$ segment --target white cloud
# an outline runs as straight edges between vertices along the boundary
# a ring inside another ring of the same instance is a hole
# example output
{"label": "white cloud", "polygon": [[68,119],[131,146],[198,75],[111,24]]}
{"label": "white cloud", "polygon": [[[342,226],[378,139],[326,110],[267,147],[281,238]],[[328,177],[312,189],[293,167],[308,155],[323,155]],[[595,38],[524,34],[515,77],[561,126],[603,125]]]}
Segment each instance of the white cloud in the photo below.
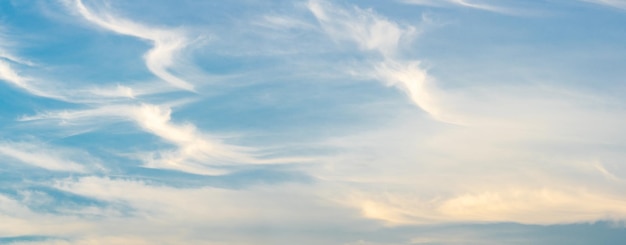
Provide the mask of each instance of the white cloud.
{"label": "white cloud", "polygon": [[365,217],[384,221],[391,225],[460,223],[465,222],[514,222],[528,224],[540,224],[544,225],[589,222],[600,220],[622,220],[626,218],[626,199],[616,198],[616,195],[575,188],[551,189],[544,188],[534,189],[498,188],[493,186],[494,191],[488,191],[473,193],[462,193],[454,195],[427,198],[419,193],[407,191],[361,192],[353,192],[350,197],[345,199],[345,204],[360,209]]}
{"label": "white cloud", "polygon": [[351,11],[332,5],[323,1],[311,0],[309,4],[309,8],[320,22],[326,33],[332,38],[338,41],[351,42],[355,43],[364,51],[371,51],[380,54],[381,58],[372,58],[373,67],[368,63],[357,72],[378,80],[389,86],[393,86],[405,92],[413,103],[422,109],[434,118],[441,121],[455,123],[463,123],[455,118],[451,118],[438,103],[438,92],[433,80],[421,66],[419,61],[411,60],[404,60],[398,57],[402,42],[410,41],[414,37],[416,28],[410,26],[402,27],[398,24],[378,15],[370,10],[363,10],[356,8]]}
{"label": "white cloud", "polygon": [[59,121],[62,126],[70,127],[89,126],[99,126],[114,122],[130,121],[134,123],[145,132],[152,134],[175,146],[174,150],[168,149],[163,149],[136,155],[139,159],[144,161],[146,167],[172,169],[199,174],[222,174],[226,171],[217,167],[231,166],[241,164],[274,164],[300,162],[310,160],[301,158],[273,158],[263,159],[255,157],[257,149],[226,144],[220,139],[200,131],[192,123],[179,123],[173,122],[171,116],[172,110],[170,105],[155,105],[146,103],[138,105],[108,105],[91,109],[68,111],[48,112],[31,116],[23,116],[20,121]]}
{"label": "white cloud", "polygon": [[[85,104],[100,104],[114,102],[122,100],[136,99],[141,96],[172,91],[171,86],[165,87],[153,82],[146,83],[124,84],[119,83],[114,86],[102,86],[93,84],[88,86],[74,84],[70,87],[62,82],[53,81],[46,78],[36,77],[32,77],[31,74],[23,74],[19,68],[26,66],[36,66],[40,68],[45,68],[21,57],[16,56],[6,50],[12,48],[14,49],[20,46],[15,45],[16,41],[9,42],[7,37],[2,33],[3,29],[0,25],[0,79],[33,95],[72,103]],[[169,65],[172,61],[174,54],[163,54],[164,51],[156,51],[156,54],[163,57],[150,62],[156,63],[152,67],[159,67],[159,59]]]}
{"label": "white cloud", "polygon": [[579,0],[585,2],[586,2],[603,5],[617,8],[622,9],[626,9],[626,1],[622,0]]}
{"label": "white cloud", "polygon": [[4,141],[0,143],[0,155],[17,160],[21,163],[54,171],[63,171],[84,173],[99,169],[101,169],[99,161],[85,152],[76,150],[50,146],[42,143],[32,142],[18,142]]}
{"label": "white cloud", "polygon": [[499,13],[504,14],[510,14],[514,15],[519,13],[511,9],[506,8],[491,4],[487,1],[463,0],[400,0],[400,2],[410,4],[431,6],[442,7],[451,6],[455,6],[469,8]]}
{"label": "white cloud", "polygon": [[0,60],[0,79],[10,82],[17,86],[22,87],[26,87],[25,82],[25,78],[17,74],[17,72],[12,69],[10,65],[6,62]]}
{"label": "white cloud", "polygon": [[244,154],[245,148],[226,145],[221,143],[216,139],[210,139],[210,137],[200,132],[191,124],[176,124],[171,122],[171,109],[166,107],[145,104],[139,107],[133,109],[133,115],[135,122],[144,130],[160,137],[178,146],[177,150],[173,152],[161,152],[156,157],[151,153],[151,158],[143,159],[148,161],[147,166],[150,167],[178,169],[189,172],[208,174],[219,172],[218,170],[208,170],[207,165],[220,166],[236,163],[253,163],[254,159]]}
{"label": "white cloud", "polygon": [[320,23],[325,32],[332,38],[337,41],[346,41],[356,43],[360,49],[367,51],[372,51],[377,52],[386,57],[395,55],[402,39],[409,39],[413,36],[415,29],[411,27],[402,28],[397,24],[383,17],[376,15],[373,11],[369,10],[354,9],[353,11],[342,9],[324,1],[312,0],[308,2],[308,7]]}
{"label": "white cloud", "polygon": [[75,0],[73,6],[80,15],[90,22],[108,30],[124,35],[132,36],[143,39],[148,40],[153,43],[153,48],[145,54],[145,58],[148,69],[158,77],[178,88],[191,91],[194,91],[194,85],[172,74],[169,70],[175,63],[175,59],[178,52],[179,52],[188,46],[189,41],[184,32],[180,30],[170,29],[160,29],[141,25],[131,21],[116,17],[109,13],[96,13],[85,6],[81,0]]}
{"label": "white cloud", "polygon": [[52,93],[46,91],[41,89],[33,83],[32,79],[25,77],[21,75],[16,71],[13,68],[9,63],[2,60],[0,60],[0,80],[3,80],[13,85],[26,91],[31,94],[38,96],[50,98],[61,100],[67,100],[65,97]]}
{"label": "white cloud", "polygon": [[419,61],[413,61],[403,62],[389,59],[376,65],[375,69],[376,74],[372,75],[387,85],[396,87],[404,91],[414,104],[426,112],[434,118],[441,121],[451,123],[460,124],[464,123],[461,119],[452,115],[441,106],[441,97],[445,95],[436,88],[433,78],[428,75],[420,66]]}

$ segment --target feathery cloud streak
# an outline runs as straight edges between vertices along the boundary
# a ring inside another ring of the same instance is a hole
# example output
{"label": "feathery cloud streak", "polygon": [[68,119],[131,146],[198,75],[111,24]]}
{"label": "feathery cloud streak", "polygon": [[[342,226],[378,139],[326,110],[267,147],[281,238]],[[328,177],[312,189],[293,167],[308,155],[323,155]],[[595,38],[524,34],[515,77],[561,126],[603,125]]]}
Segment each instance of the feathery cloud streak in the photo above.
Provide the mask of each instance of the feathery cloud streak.
{"label": "feathery cloud streak", "polygon": [[10,158],[18,160],[19,162],[54,171],[63,171],[83,173],[89,171],[87,166],[94,167],[100,164],[95,159],[95,158],[85,153],[79,152],[75,150],[63,149],[56,149],[44,144],[28,142],[4,142],[0,142],[0,155]]}
{"label": "feathery cloud streak", "polygon": [[185,48],[189,42],[183,31],[152,28],[148,27],[114,16],[109,13],[95,13],[86,7],[81,0],[76,0],[73,5],[78,12],[87,20],[105,29],[124,35],[132,36],[143,39],[148,40],[153,43],[153,48],[145,54],[146,65],[150,71],[163,80],[178,88],[190,91],[194,91],[194,85],[172,74],[168,69],[174,64],[176,53]]}
{"label": "feathery cloud streak", "polygon": [[398,24],[378,15],[371,11],[356,8],[352,10],[342,9],[324,1],[313,0],[307,5],[322,26],[323,30],[334,40],[356,43],[361,50],[373,52],[382,58],[376,59],[374,67],[363,67],[361,72],[368,74],[367,70],[374,70],[374,73],[369,72],[370,77],[383,81],[386,85],[396,87],[404,91],[415,104],[436,119],[447,122],[455,122],[455,119],[449,118],[438,103],[436,96],[437,90],[433,83],[433,79],[420,66],[420,62],[415,60],[404,60],[398,57],[403,42],[410,42],[415,35],[416,30],[413,26],[402,27]]}
{"label": "feathery cloud streak", "polygon": [[626,1],[620,0],[581,0],[581,1],[598,4],[613,7],[618,8],[624,10],[626,10]]}
{"label": "feathery cloud streak", "polygon": [[[386,139],[390,135],[340,140],[342,146],[355,151],[353,156],[345,155],[330,162],[359,162],[370,167],[365,169],[330,163],[332,171],[324,170],[317,176],[340,176],[338,182],[353,182],[353,184],[339,185],[335,190],[345,190],[338,201],[360,208],[365,216],[386,221],[390,224],[422,224],[445,222],[518,222],[534,224],[546,224],[578,222],[608,218],[621,219],[626,218],[625,199],[615,192],[585,191],[589,187],[615,190],[625,185],[623,181],[595,166],[598,161],[611,163],[620,152],[607,152],[601,148],[603,144],[623,144],[625,135],[619,124],[624,114],[620,102],[612,100],[591,100],[577,92],[566,92],[533,86],[483,88],[476,86],[451,92],[438,89],[431,84],[433,80],[419,65],[419,61],[398,58],[402,38],[407,36],[408,31],[368,10],[346,9],[319,1],[310,1],[308,5],[328,35],[335,40],[356,43],[362,52],[374,52],[377,56],[368,56],[370,63],[377,63],[374,77],[405,90],[414,103],[438,121],[451,122],[455,125],[432,125],[432,133],[420,132],[417,126],[402,127],[396,132],[389,130],[393,137]],[[580,143],[587,146],[578,157],[570,157],[565,149],[577,148]],[[531,146],[545,141],[552,147],[539,152]],[[528,173],[513,176],[508,172],[519,167]],[[605,106],[615,108],[603,114],[592,109]],[[565,209],[574,213],[565,217],[553,214]],[[544,184],[538,186],[523,183],[529,178]],[[395,191],[385,191],[365,186],[386,186]],[[414,119],[413,125],[428,125],[432,123]],[[381,147],[380,142],[388,142],[389,146]],[[580,183],[580,175],[589,182]],[[377,142],[370,145],[357,142]],[[562,171],[568,172],[573,176],[563,175]]]}
{"label": "feathery cloud streak", "polygon": [[401,0],[401,2],[409,4],[421,5],[434,6],[457,6],[487,11],[505,14],[514,14],[515,12],[509,9],[489,4],[482,1],[453,0]]}
{"label": "feathery cloud streak", "polygon": [[[69,123],[73,126],[95,126],[118,121],[129,121],[134,123],[144,131],[154,135],[176,146],[174,151],[166,150],[143,154],[139,158],[144,161],[146,167],[171,169],[200,174],[221,174],[226,172],[213,167],[226,166],[243,163],[247,164],[264,163],[244,153],[253,149],[222,144],[219,140],[198,131],[192,124],[176,124],[171,121],[171,107],[166,105],[141,104],[141,105],[111,105],[93,109],[73,111],[48,112],[43,114],[22,117],[21,121],[59,121],[63,123],[59,126]],[[267,163],[275,163],[275,161],[268,160]]]}

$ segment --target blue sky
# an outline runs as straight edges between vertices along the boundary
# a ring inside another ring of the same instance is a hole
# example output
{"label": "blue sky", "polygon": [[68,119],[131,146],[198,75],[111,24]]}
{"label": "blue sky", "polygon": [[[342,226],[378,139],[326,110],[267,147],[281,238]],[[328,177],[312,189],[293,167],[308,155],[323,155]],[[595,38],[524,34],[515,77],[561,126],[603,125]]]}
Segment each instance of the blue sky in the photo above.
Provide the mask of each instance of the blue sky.
{"label": "blue sky", "polygon": [[626,74],[626,2],[619,0],[546,0],[526,1],[460,0],[332,1],[242,0],[238,1],[70,0],[29,1],[7,0],[0,2],[0,244],[331,244],[344,245],[451,244],[622,244],[626,239],[626,152],[626,107],[624,78]]}

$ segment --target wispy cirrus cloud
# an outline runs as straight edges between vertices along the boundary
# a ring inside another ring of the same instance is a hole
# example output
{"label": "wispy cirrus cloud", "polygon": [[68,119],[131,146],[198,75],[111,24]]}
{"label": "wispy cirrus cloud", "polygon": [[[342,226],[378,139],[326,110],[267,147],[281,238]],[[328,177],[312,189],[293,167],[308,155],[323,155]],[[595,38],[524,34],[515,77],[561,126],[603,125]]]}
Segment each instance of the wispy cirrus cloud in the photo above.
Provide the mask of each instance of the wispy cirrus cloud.
{"label": "wispy cirrus cloud", "polygon": [[59,121],[64,125],[74,127],[82,125],[95,126],[116,122],[130,121],[146,132],[153,134],[177,146],[179,150],[171,151],[166,150],[162,153],[159,153],[149,158],[145,158],[146,164],[151,167],[161,167],[177,169],[184,171],[206,174],[210,172],[214,174],[215,172],[209,171],[208,166],[210,163],[204,161],[205,167],[195,166],[195,160],[191,164],[190,159],[204,158],[208,155],[229,155],[224,151],[224,147],[218,147],[219,143],[210,142],[198,135],[193,126],[189,125],[177,125],[170,122],[170,116],[171,110],[164,106],[144,104],[142,105],[108,105],[103,107],[92,109],[73,111],[47,112],[43,114],[23,117],[21,121]]}
{"label": "wispy cirrus cloud", "polygon": [[114,87],[105,87],[96,85],[75,87],[66,87],[63,83],[47,80],[46,78],[32,77],[20,70],[19,67],[30,66],[36,66],[33,62],[27,60],[9,53],[3,45],[7,37],[3,36],[0,40],[0,79],[30,94],[37,96],[73,103],[83,104],[104,103],[126,98],[133,98],[137,96],[154,93],[156,91],[163,90],[152,86],[154,88],[134,88],[129,86],[118,84]]}
{"label": "wispy cirrus cloud", "polygon": [[33,84],[33,79],[24,76],[20,74],[15,70],[11,64],[5,61],[0,60],[0,80],[3,80],[18,88],[22,89],[31,94],[38,96],[50,98],[61,100],[68,100],[63,96],[52,93],[41,89],[41,87]]}
{"label": "wispy cirrus cloud", "polygon": [[409,41],[415,33],[415,28],[409,26],[403,27],[398,24],[371,11],[359,9],[343,9],[325,1],[312,0],[308,2],[308,7],[320,23],[322,28],[331,38],[340,42],[349,42],[357,44],[359,48],[365,51],[371,51],[379,53],[385,57],[395,56],[402,41]]}
{"label": "wispy cirrus cloud", "polygon": [[11,63],[0,60],[0,80],[3,80],[16,87],[30,94],[41,97],[79,104],[100,104],[120,100],[132,99],[138,96],[152,93],[156,90],[151,90],[139,89],[119,84],[113,87],[94,86],[83,88],[62,88],[65,85],[49,81],[44,81],[40,78],[33,78],[22,75],[19,71],[14,69]]}
{"label": "wispy cirrus cloud", "polygon": [[183,30],[171,29],[162,29],[145,26],[113,15],[107,12],[95,12],[90,9],[80,0],[71,1],[70,5],[83,17],[90,22],[95,24],[105,29],[121,34],[140,38],[152,42],[153,48],[145,54],[146,65],[150,71],[163,80],[178,88],[190,91],[194,91],[194,86],[191,82],[186,81],[171,73],[169,70],[175,62],[175,56],[190,43]]}
{"label": "wispy cirrus cloud", "polygon": [[109,123],[129,121],[133,123],[145,132],[152,134],[175,146],[174,150],[165,149],[144,153],[139,153],[136,157],[143,161],[145,167],[153,168],[172,169],[191,173],[212,175],[226,173],[230,170],[223,168],[243,164],[274,164],[307,161],[303,158],[278,158],[262,159],[255,157],[256,148],[242,147],[224,143],[218,138],[200,131],[192,123],[179,123],[173,122],[171,117],[172,105],[157,105],[144,103],[137,105],[109,105],[92,109],[69,111],[48,112],[30,116],[24,116],[20,120],[26,122],[59,122],[61,127],[101,126]]}
{"label": "wispy cirrus cloud", "polygon": [[20,163],[29,165],[53,171],[85,173],[94,171],[101,170],[100,161],[87,153],[77,150],[51,146],[43,143],[35,142],[26,142],[0,141],[0,154],[7,158],[16,160]]}
{"label": "wispy cirrus cloud", "polygon": [[400,0],[400,2],[409,4],[422,5],[441,7],[451,6],[455,6],[475,9],[504,14],[517,14],[517,12],[511,9],[492,4],[495,2],[484,1],[466,0]]}
{"label": "wispy cirrus cloud", "polygon": [[459,123],[458,119],[450,118],[438,103],[436,94],[438,93],[434,81],[420,65],[420,60],[406,60],[400,57],[399,53],[404,43],[410,43],[416,33],[416,28],[411,26],[403,26],[378,15],[371,11],[359,9],[343,9],[324,1],[309,1],[308,7],[319,21],[323,29],[329,37],[338,41],[356,43],[362,51],[372,52],[378,55],[369,62],[375,65],[367,64],[358,71],[389,86],[393,86],[405,92],[413,103],[437,120]]}
{"label": "wispy cirrus cloud", "polygon": [[603,5],[617,8],[621,9],[626,10],[626,1],[622,0],[579,0],[585,2],[586,2]]}

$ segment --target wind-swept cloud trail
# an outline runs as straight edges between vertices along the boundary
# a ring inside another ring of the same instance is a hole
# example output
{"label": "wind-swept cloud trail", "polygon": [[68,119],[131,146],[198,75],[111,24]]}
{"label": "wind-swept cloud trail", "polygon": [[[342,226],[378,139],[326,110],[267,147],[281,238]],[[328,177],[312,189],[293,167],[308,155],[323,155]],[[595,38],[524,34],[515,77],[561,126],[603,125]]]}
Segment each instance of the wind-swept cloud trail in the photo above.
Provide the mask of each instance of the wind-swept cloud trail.
{"label": "wind-swept cloud trail", "polygon": [[0,79],[30,94],[41,97],[79,104],[100,104],[122,99],[134,98],[137,96],[153,93],[157,89],[135,88],[119,84],[115,87],[104,87],[94,85],[90,87],[68,88],[63,83],[48,81],[44,80],[46,79],[30,77],[21,73],[16,67],[31,66],[35,66],[34,63],[5,51],[5,49],[2,45],[6,38],[5,36],[0,41]]}
{"label": "wind-swept cloud trail", "polygon": [[22,75],[8,62],[0,60],[0,80],[3,80],[16,87],[30,94],[41,97],[79,104],[101,104],[124,100],[133,99],[139,96],[153,93],[153,90],[148,90],[140,88],[138,89],[122,85],[118,85],[114,87],[104,87],[78,88],[62,88],[63,84],[48,82],[42,82],[40,79],[27,77]]}
{"label": "wind-swept cloud trail", "polygon": [[358,9],[350,10],[342,9],[325,1],[315,0],[308,1],[308,7],[320,23],[325,32],[332,38],[338,41],[346,41],[356,43],[361,50],[377,52],[386,57],[394,56],[397,51],[399,43],[402,39],[409,39],[415,30],[411,27],[403,28],[388,19],[381,17],[370,11]]}
{"label": "wind-swept cloud trail", "polygon": [[102,168],[98,160],[86,153],[75,150],[59,148],[55,148],[45,144],[33,142],[22,142],[0,141],[0,154],[8,158],[17,160],[21,163],[54,171],[62,171],[84,173]]}
{"label": "wind-swept cloud trail", "polygon": [[487,1],[488,2],[482,1],[460,0],[399,0],[400,2],[410,4],[421,5],[442,7],[449,6],[455,6],[475,9],[503,14],[508,14],[515,15],[519,13],[514,10],[499,6],[491,4]]}
{"label": "wind-swept cloud trail", "polygon": [[74,0],[72,5],[85,19],[105,29],[121,34],[148,40],[153,43],[153,48],[145,54],[145,58],[148,69],[158,77],[178,88],[190,91],[194,91],[194,85],[172,74],[168,69],[174,64],[176,54],[187,46],[189,41],[184,32],[180,30],[173,30],[153,28],[142,25],[114,16],[109,13],[95,13],[85,6],[82,0]]}
{"label": "wind-swept cloud trail", "polygon": [[24,88],[28,91],[27,85],[25,83],[25,78],[17,74],[7,62],[1,61],[0,62],[0,79],[7,81],[19,87]]}
{"label": "wind-swept cloud trail", "polygon": [[[437,120],[455,123],[462,123],[456,118],[452,118],[442,107],[437,98],[437,89],[433,83],[433,80],[424,69],[420,67],[420,62],[415,60],[404,60],[398,57],[402,43],[411,41],[416,34],[416,28],[411,26],[402,27],[398,24],[378,15],[371,11],[358,9],[348,10],[336,6],[324,1],[312,0],[307,3],[310,10],[320,23],[327,35],[335,40],[356,43],[362,51],[373,52],[382,58],[374,58],[376,64],[372,67],[363,68],[363,73],[370,74],[372,78],[380,80],[387,85],[396,87],[405,92],[413,103]],[[373,68],[374,73],[366,72]]]}
{"label": "wind-swept cloud trail", "polygon": [[31,94],[38,96],[60,100],[66,101],[68,99],[63,96],[56,94],[50,93],[46,91],[41,90],[38,86],[32,84],[32,79],[25,77],[21,75],[7,62],[0,60],[0,80],[3,80]]}
{"label": "wind-swept cloud trail", "polygon": [[134,88],[130,86],[121,85],[111,86],[93,86],[85,88],[64,88],[64,84],[47,81],[43,81],[39,78],[33,78],[21,75],[19,71],[14,69],[12,64],[6,61],[0,60],[0,80],[3,80],[16,87],[32,95],[67,102],[78,104],[102,104],[133,99],[139,96],[153,93],[159,89]]}
{"label": "wind-swept cloud trail", "polygon": [[98,108],[72,111],[49,112],[31,116],[24,116],[20,120],[26,122],[49,122],[60,121],[64,125],[79,126],[83,125],[94,126],[121,121],[129,121],[140,127],[143,131],[154,135],[176,146],[176,150],[161,150],[145,153],[139,153],[136,157],[145,162],[143,166],[151,168],[173,169],[190,173],[211,175],[228,173],[223,167],[233,166],[241,164],[275,164],[308,161],[304,158],[278,158],[262,159],[255,157],[254,153],[258,149],[225,144],[218,139],[200,131],[191,123],[174,123],[171,118],[172,106],[148,104],[143,103],[138,105],[109,105]]}
{"label": "wind-swept cloud trail", "polygon": [[[24,116],[19,121],[39,121],[39,126],[51,119],[58,120],[67,127],[80,127],[85,124],[94,127],[117,121],[129,121],[134,123],[145,132],[154,135],[175,146],[174,150],[166,149],[135,155],[145,163],[144,167],[172,169],[199,174],[220,174],[228,172],[211,166],[232,166],[238,164],[265,164],[288,163],[305,160],[285,158],[262,159],[252,156],[253,148],[228,145],[199,131],[192,123],[178,124],[171,122],[172,107],[165,105],[156,105],[144,102],[139,96],[153,92],[145,86],[131,86],[119,83],[116,87],[101,87],[73,88],[68,91],[57,89],[51,89],[52,93],[43,93],[38,90],[46,86],[34,88],[27,83],[30,79],[21,76],[5,62],[0,60],[0,77],[36,95],[76,103],[89,108],[80,110],[43,112],[33,116]],[[172,74],[168,70],[175,60],[175,56],[189,44],[185,33],[181,30],[150,28],[130,21],[115,17],[109,13],[101,13],[92,11],[80,0],[65,2],[91,23],[116,33],[140,38],[152,42],[154,46],[144,57],[149,70],[157,76],[179,89],[194,91],[193,85]]]}

